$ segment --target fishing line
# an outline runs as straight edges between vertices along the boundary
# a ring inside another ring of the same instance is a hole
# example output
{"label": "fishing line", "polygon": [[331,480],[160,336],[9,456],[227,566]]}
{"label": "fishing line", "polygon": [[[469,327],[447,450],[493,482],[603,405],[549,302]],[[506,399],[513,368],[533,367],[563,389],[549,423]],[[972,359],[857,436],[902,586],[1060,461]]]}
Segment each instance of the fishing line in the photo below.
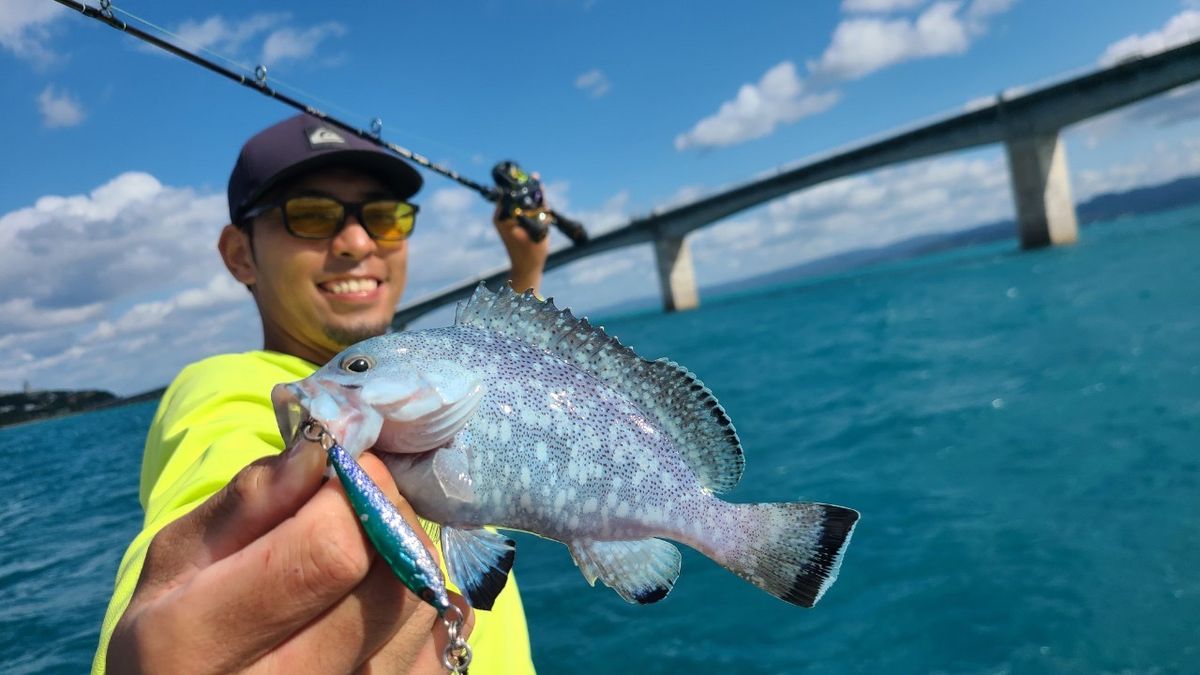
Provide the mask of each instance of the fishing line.
{"label": "fishing line", "polygon": [[[199,50],[214,57],[210,59],[139,28],[116,16],[117,11],[137,22],[176,38],[172,33],[126,11],[116,9],[109,0],[102,0],[98,8],[76,0],[54,0],[59,3],[84,15],[175,55],[285,104],[299,111],[312,115],[333,126],[364,139],[477,192],[489,201],[497,201],[500,196],[495,188],[478,183],[447,167],[435,163],[418,153],[383,139],[381,135],[383,124],[378,116],[372,120],[369,131],[356,127],[277,89],[274,78],[268,82],[266,65],[261,64],[251,69],[237,62],[204,49]],[[289,89],[306,98],[316,99],[291,85]],[[217,60],[224,61],[240,72],[221,64]]]}
{"label": "fishing line", "polygon": [[[514,162],[501,162],[494,167],[492,173],[496,186],[487,186],[474,181],[417,153],[382,138],[383,121],[377,117],[371,120],[369,131],[356,127],[301,100],[305,98],[354,117],[364,117],[275,79],[268,80],[266,64],[259,64],[253,68],[188,41],[166,29],[124,10],[114,7],[111,0],[101,0],[98,9],[78,0],[54,0],[60,4],[211,71],[374,144],[473,190],[490,202],[498,202],[503,217],[512,218],[526,231],[532,241],[540,241],[546,237],[550,226],[556,227],[577,246],[588,242],[588,234],[582,225],[546,207],[540,179],[537,174],[525,172]],[[118,13],[159,33],[152,34],[117,17]],[[291,94],[280,91],[280,87],[287,89]],[[190,50],[179,43],[190,45]]]}
{"label": "fishing line", "polygon": [[[254,72],[254,67],[208,48],[162,26],[122,8],[112,6],[113,11],[152,29],[159,34],[167,36],[177,45],[185,45],[197,53],[202,53],[211,59],[218,61],[246,73]],[[346,108],[273,75],[270,79],[276,88],[290,91],[298,97],[316,103],[323,109],[337,112],[346,117],[361,121],[370,121],[371,116]],[[439,146],[451,152],[465,157],[471,153],[443,142],[406,131],[405,135]]]}
{"label": "fishing line", "polygon": [[[154,23],[127,10],[113,6],[112,10],[129,18],[134,21],[152,29],[159,34],[167,36],[177,45],[184,45],[190,48],[194,53],[202,53],[212,60],[221,62],[245,73],[254,72],[254,67],[241,62],[209,49],[200,44],[190,41],[181,35]],[[357,119],[368,119],[365,115],[349,110],[301,89],[276,77],[272,77],[272,81],[277,88],[286,89],[306,99],[314,102],[326,109],[334,110]]]}

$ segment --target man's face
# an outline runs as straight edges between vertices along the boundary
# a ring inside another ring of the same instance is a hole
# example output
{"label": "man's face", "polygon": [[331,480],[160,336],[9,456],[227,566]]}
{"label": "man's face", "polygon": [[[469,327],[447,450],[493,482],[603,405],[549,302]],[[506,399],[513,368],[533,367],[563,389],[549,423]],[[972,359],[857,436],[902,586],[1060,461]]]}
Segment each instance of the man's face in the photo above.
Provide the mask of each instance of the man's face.
{"label": "man's face", "polygon": [[[346,224],[332,239],[316,240],[298,238],[286,232],[280,209],[271,209],[253,221],[252,279],[238,278],[251,286],[263,321],[265,347],[323,363],[350,344],[386,332],[406,282],[407,241],[379,241],[371,238],[354,216],[348,215]],[[274,190],[266,202],[275,203],[300,195],[326,195],[348,203],[395,196],[378,179],[351,169],[332,168],[313,172]]]}

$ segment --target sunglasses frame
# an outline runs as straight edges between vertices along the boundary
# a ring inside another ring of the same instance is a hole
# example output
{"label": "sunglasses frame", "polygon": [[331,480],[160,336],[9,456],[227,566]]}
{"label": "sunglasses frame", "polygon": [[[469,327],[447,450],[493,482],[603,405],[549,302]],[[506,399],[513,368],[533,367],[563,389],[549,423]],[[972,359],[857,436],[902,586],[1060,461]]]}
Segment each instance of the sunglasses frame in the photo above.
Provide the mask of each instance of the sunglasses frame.
{"label": "sunglasses frame", "polygon": [[[416,216],[420,209],[419,205],[400,199],[373,198],[359,202],[346,202],[331,196],[322,194],[296,195],[280,201],[262,204],[250,210],[243,215],[242,222],[249,225],[252,220],[274,209],[279,209],[285,230],[292,236],[300,239],[313,240],[323,240],[335,238],[345,227],[349,216],[353,215],[356,221],[373,240],[394,242],[407,240],[415,230]],[[344,211],[341,222],[328,236],[312,236],[300,234],[293,230],[288,218],[286,204],[294,199],[326,199],[340,205]],[[412,228],[401,238],[385,238],[377,236],[367,225],[363,217],[364,207],[370,203],[394,201],[411,207]]]}

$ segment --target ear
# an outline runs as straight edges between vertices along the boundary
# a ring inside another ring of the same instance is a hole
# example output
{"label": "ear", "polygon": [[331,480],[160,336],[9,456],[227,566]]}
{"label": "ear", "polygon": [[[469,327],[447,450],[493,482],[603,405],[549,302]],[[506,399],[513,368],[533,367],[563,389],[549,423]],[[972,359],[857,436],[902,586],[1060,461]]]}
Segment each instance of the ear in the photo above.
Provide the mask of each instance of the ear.
{"label": "ear", "polygon": [[219,238],[218,248],[222,258],[228,270],[236,280],[248,286],[253,285],[256,280],[256,267],[250,240],[250,234],[242,229],[230,224],[224,227]]}

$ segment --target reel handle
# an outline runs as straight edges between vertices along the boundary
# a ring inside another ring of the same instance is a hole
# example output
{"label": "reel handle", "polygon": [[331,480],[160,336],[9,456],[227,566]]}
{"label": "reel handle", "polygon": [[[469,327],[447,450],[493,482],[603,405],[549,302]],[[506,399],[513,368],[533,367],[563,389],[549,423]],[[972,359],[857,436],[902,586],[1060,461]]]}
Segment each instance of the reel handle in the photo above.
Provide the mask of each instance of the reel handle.
{"label": "reel handle", "polygon": [[548,235],[548,228],[545,224],[527,216],[522,215],[515,218],[518,225],[526,231],[531,241],[536,243],[542,241]]}
{"label": "reel handle", "polygon": [[582,223],[568,218],[555,211],[551,211],[554,223],[558,230],[568,237],[576,247],[588,242],[589,236]]}

